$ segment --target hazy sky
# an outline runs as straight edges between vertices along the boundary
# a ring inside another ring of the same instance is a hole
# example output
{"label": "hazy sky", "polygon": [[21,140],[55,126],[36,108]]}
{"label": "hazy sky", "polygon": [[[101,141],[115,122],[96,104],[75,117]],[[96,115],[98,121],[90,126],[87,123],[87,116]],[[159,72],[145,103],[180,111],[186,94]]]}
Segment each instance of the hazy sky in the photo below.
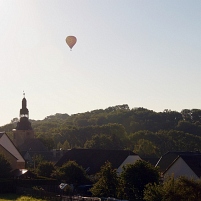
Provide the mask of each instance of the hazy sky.
{"label": "hazy sky", "polygon": [[[122,104],[128,104],[130,108],[142,107],[159,112],[165,109],[180,111],[184,109],[201,109],[201,0],[195,0],[102,0],[0,0],[0,62],[1,76],[0,80],[1,88],[0,93],[1,97],[0,110],[0,126],[9,123],[14,117],[18,117],[24,90],[26,94],[27,104],[30,114],[30,119],[43,119],[47,116],[57,113],[75,114]],[[77,43],[71,52],[65,42],[65,38],[69,35],[77,36]]]}

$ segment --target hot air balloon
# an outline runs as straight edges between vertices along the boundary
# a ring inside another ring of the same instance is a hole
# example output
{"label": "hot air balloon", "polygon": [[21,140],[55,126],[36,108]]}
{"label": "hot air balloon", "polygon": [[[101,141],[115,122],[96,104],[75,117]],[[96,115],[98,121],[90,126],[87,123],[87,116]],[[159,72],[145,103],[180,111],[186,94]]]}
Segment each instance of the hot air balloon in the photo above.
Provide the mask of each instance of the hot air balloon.
{"label": "hot air balloon", "polygon": [[72,51],[73,46],[76,44],[77,40],[75,36],[69,36],[66,38],[66,42],[67,44],[70,48]]}

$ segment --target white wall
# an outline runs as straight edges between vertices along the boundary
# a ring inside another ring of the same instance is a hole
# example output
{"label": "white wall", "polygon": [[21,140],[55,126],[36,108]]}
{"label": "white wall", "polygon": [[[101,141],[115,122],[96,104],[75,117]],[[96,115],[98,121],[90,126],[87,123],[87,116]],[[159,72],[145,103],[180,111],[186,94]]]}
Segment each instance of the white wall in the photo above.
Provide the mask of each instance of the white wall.
{"label": "white wall", "polygon": [[141,158],[137,155],[129,155],[119,167],[117,170],[117,173],[121,173],[123,169],[123,166],[127,164],[132,164],[136,162],[137,160],[141,160]]}
{"label": "white wall", "polygon": [[5,133],[0,139],[0,144],[14,156],[18,159],[17,162],[25,162],[23,158],[19,152],[11,141]]}
{"label": "white wall", "polygon": [[173,175],[175,179],[176,178],[180,176],[185,176],[189,178],[200,179],[197,176],[192,170],[185,162],[180,156],[169,169],[165,172],[164,177],[170,176]]}

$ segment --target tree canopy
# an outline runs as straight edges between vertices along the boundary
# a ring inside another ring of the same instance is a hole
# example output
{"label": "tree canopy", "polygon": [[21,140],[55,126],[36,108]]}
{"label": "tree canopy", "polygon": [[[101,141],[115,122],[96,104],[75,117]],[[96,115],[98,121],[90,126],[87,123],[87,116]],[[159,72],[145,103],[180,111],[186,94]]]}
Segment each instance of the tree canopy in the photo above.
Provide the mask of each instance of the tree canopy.
{"label": "tree canopy", "polygon": [[88,176],[87,176],[86,172],[83,168],[83,167],[79,165],[74,161],[69,161],[65,163],[60,167],[56,167],[56,169],[52,175],[58,179],[65,182],[65,183],[70,184],[74,184],[72,185],[77,186],[83,184],[88,184],[89,180]]}
{"label": "tree canopy", "polygon": [[[36,136],[38,138],[50,149],[57,148],[63,149],[78,148],[82,148],[117,149],[129,149],[140,154],[141,157],[159,157],[169,151],[197,151],[201,149],[201,109],[183,109],[181,112],[173,111],[166,109],[162,112],[157,112],[143,108],[131,108],[126,104],[109,107],[105,109],[99,109],[88,112],[70,115],[66,114],[57,114],[48,116],[43,120],[30,120]],[[10,138],[12,139],[12,130],[16,125],[17,118],[13,118],[10,124],[0,127],[0,131],[6,131]]]}
{"label": "tree canopy", "polygon": [[127,164],[127,165],[123,167],[123,170],[121,174],[122,186],[122,187],[124,190],[125,198],[130,200],[141,199],[143,198],[143,192],[146,185],[150,183],[159,183],[159,178],[160,178],[159,174],[158,169],[154,167],[149,163],[145,161],[141,160],[137,160],[134,164]]}
{"label": "tree canopy", "polygon": [[37,173],[39,176],[50,177],[51,177],[51,175],[55,169],[55,168],[52,162],[44,161],[40,163],[39,163],[37,167]]}
{"label": "tree canopy", "polygon": [[117,195],[117,191],[119,183],[116,170],[113,168],[111,163],[110,162],[106,162],[101,168],[100,172],[98,173],[97,174],[97,181],[90,190],[91,191],[93,196],[110,197],[116,197]]}
{"label": "tree canopy", "polygon": [[167,200],[172,201],[176,201],[174,200],[181,201],[185,200],[192,201],[196,201],[201,200],[201,180],[195,180],[184,177],[180,177],[176,179],[175,180],[172,176],[165,180],[163,184],[151,184],[151,183],[146,186],[144,193],[144,200],[147,201],[163,201]]}

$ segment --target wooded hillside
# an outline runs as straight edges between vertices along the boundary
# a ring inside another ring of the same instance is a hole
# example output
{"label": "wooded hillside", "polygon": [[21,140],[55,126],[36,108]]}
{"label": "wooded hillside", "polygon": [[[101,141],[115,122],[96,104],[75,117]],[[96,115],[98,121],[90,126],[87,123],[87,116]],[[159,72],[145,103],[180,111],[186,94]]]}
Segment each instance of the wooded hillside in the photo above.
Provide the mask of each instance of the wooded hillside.
{"label": "wooded hillside", "polygon": [[[65,149],[72,148],[89,148],[112,149],[129,149],[145,157],[160,156],[168,151],[195,151],[201,149],[201,109],[184,109],[180,112],[168,110],[164,110],[163,112],[156,112],[143,108],[136,108],[130,109],[127,104],[110,107],[104,109],[94,110],[90,112],[80,113],[72,115],[64,114],[57,114],[48,116],[43,120],[31,120],[34,131],[37,138],[40,138],[49,149],[56,148],[61,148]],[[6,131],[12,139],[12,130],[16,125],[16,117],[10,124],[0,127],[0,131]]]}

